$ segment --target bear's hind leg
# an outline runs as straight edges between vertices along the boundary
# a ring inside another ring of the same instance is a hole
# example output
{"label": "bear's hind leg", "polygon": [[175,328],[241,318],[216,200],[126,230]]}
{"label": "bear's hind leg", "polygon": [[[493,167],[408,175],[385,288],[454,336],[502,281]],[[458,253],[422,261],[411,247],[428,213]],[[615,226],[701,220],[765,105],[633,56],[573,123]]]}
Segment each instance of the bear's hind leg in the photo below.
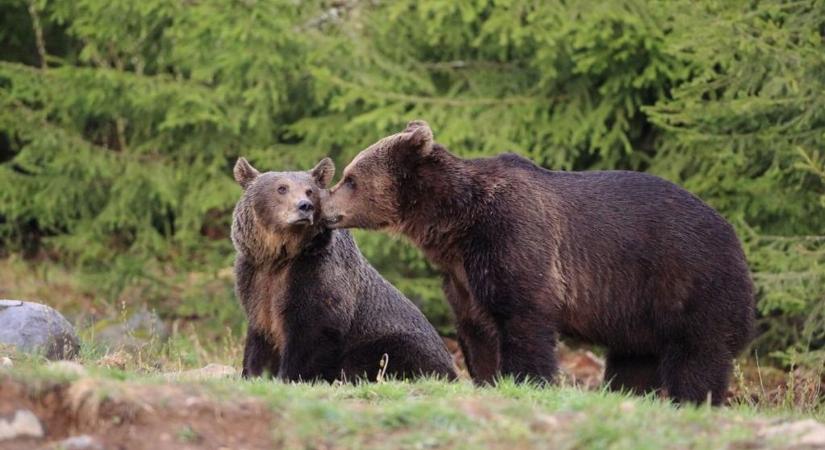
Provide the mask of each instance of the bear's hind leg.
{"label": "bear's hind leg", "polygon": [[661,388],[662,384],[659,373],[660,359],[653,355],[627,355],[612,351],[607,354],[604,378],[605,383],[611,390],[618,391],[625,390],[640,395],[655,391]]}
{"label": "bear's hind leg", "polygon": [[469,320],[464,320],[457,325],[458,339],[465,361],[470,376],[477,385],[483,385],[493,383],[498,371],[499,362],[498,341],[494,331],[490,330],[485,324]]}
{"label": "bear's hind leg", "polygon": [[685,348],[685,346],[671,346],[663,355],[660,370],[662,380],[670,398],[676,403],[687,402],[699,404],[705,402],[710,395],[711,404],[718,405],[722,403],[726,394],[733,365],[732,356],[729,351],[713,346]]}

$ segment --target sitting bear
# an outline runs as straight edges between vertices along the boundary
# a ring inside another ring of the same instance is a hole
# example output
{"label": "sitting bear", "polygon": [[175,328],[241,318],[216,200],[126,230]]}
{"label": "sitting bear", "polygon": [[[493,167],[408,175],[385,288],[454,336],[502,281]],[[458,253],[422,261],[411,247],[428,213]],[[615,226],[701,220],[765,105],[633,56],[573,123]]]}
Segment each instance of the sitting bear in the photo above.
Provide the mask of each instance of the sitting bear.
{"label": "sitting bear", "polygon": [[241,157],[234,168],[235,179],[243,189],[243,194],[234,211],[231,237],[237,253],[235,265],[236,294],[245,310],[249,323],[243,361],[243,377],[258,376],[267,371],[283,380],[296,380],[376,379],[382,358],[387,358],[381,373],[400,378],[433,375],[453,379],[456,375],[451,356],[436,331],[415,306],[372,268],[361,254],[348,231],[327,229],[320,223],[319,201],[334,171],[332,161],[326,157],[310,172],[268,172],[261,174]]}
{"label": "sitting bear", "polygon": [[743,251],[732,227],[716,211],[682,188],[649,174],[624,171],[567,172],[546,170],[512,153],[484,159],[461,159],[434,142],[431,129],[424,121],[413,121],[404,131],[380,140],[355,157],[321,206],[332,228],[384,229],[405,235],[445,272],[445,293],[457,319],[458,337],[472,377],[478,382],[490,382],[502,373],[520,380],[528,378],[542,382],[552,380],[557,368],[554,350],[558,334],[607,347],[606,378],[612,387],[643,391],[665,388],[673,400],[720,403],[726,393],[733,359],[751,340],[755,313],[753,288]]}

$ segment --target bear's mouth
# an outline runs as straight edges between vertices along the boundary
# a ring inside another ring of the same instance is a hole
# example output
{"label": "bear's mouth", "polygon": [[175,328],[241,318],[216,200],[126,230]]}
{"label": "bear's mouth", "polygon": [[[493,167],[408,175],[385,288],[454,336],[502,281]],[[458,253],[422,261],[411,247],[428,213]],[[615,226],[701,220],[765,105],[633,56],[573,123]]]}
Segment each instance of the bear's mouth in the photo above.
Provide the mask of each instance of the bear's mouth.
{"label": "bear's mouth", "polygon": [[288,222],[288,225],[292,227],[303,227],[312,225],[314,222],[314,217],[311,215],[307,215],[301,214],[292,217]]}
{"label": "bear's mouth", "polygon": [[338,216],[324,218],[324,222],[329,225],[333,225],[336,224],[342,220],[343,216],[341,215],[336,215]]}

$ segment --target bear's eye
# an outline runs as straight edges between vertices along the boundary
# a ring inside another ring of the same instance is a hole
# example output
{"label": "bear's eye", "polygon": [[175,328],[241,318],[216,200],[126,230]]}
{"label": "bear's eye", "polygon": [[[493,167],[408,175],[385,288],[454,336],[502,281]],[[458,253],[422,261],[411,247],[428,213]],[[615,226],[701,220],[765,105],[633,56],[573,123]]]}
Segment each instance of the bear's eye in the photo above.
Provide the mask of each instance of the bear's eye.
{"label": "bear's eye", "polygon": [[314,192],[310,189],[309,188],[306,192],[307,197],[311,197],[313,193]]}
{"label": "bear's eye", "polygon": [[350,176],[349,176],[344,179],[344,184],[350,188],[352,188],[351,189],[355,187],[355,183],[354,179]]}
{"label": "bear's eye", "polygon": [[282,185],[277,188],[278,193],[283,195],[287,193],[288,189],[285,185]]}

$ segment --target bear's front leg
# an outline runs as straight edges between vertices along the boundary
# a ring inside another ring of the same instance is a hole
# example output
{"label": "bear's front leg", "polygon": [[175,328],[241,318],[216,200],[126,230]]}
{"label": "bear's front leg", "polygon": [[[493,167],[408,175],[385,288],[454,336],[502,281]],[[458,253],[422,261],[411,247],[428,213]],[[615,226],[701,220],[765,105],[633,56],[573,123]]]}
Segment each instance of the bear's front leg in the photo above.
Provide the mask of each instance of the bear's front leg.
{"label": "bear's front leg", "polygon": [[343,342],[343,335],[337,330],[323,329],[321,330],[303,330],[290,333],[285,346],[281,360],[281,364],[278,376],[281,380],[294,382],[301,381],[308,381],[322,379],[328,382],[334,382],[339,376],[342,368]]}
{"label": "bear's front leg", "polygon": [[280,356],[278,350],[268,341],[263,333],[254,329],[250,326],[248,330],[247,336],[245,344],[242,368],[242,378],[248,378],[261,376],[266,369],[269,373],[269,376],[275,376],[278,372],[280,365]]}
{"label": "bear's front leg", "polygon": [[502,376],[512,376],[517,382],[530,381],[541,383],[548,383],[552,382],[557,370],[557,364],[555,356],[556,334],[552,326],[547,322],[547,318],[536,317],[533,312],[513,316],[500,322],[499,330],[500,336],[500,349],[501,361],[500,368]]}
{"label": "bear's front leg", "polygon": [[479,308],[473,304],[473,300],[468,291],[468,287],[460,282],[460,278],[448,273],[444,277],[443,288],[447,299],[452,308],[456,318],[456,328],[458,340],[469,374],[476,384],[481,385],[493,382],[499,370],[499,357],[498,352],[499,344],[493,320]]}
{"label": "bear's front leg", "polygon": [[[550,299],[539,298],[538,289],[529,274],[509,266],[497,266],[496,262],[504,260],[500,254],[481,254],[476,257],[468,260],[467,270],[468,278],[476,307],[483,308],[495,322],[498,340],[499,374],[505,376],[512,376],[518,383],[527,380],[543,383],[552,381],[557,369],[555,356],[556,332],[551,320],[551,315],[545,306],[551,304]],[[496,352],[494,348],[487,352]]]}

